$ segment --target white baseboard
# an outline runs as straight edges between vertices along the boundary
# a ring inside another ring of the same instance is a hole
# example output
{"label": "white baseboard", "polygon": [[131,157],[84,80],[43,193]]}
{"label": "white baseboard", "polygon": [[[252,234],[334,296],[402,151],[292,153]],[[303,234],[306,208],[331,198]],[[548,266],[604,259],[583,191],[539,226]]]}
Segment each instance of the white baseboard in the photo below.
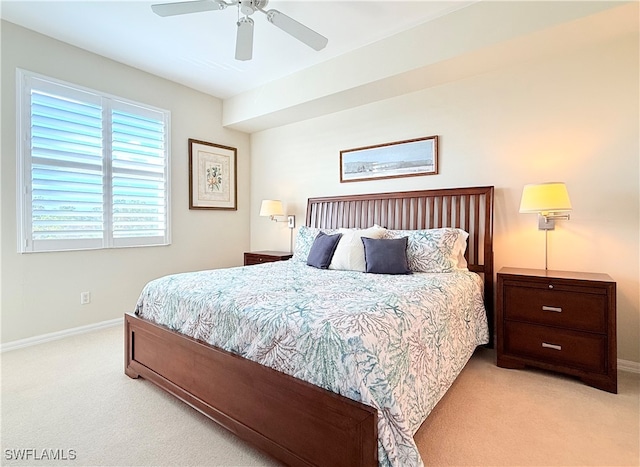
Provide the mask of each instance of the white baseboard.
{"label": "white baseboard", "polygon": [[617,369],[620,371],[624,371],[633,373],[640,374],[640,363],[631,361],[618,359],[617,362]]}
{"label": "white baseboard", "polygon": [[47,342],[62,339],[74,335],[81,334],[104,328],[111,327],[123,324],[123,318],[117,318],[115,319],[101,322],[51,333],[41,335],[15,341],[9,342],[0,346],[0,352],[2,353]]}

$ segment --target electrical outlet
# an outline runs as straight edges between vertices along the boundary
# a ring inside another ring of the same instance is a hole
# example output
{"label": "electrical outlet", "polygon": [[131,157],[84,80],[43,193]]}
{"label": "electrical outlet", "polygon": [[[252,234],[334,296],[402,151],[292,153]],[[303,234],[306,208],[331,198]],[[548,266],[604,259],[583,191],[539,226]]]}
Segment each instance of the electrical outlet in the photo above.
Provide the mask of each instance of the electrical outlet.
{"label": "electrical outlet", "polygon": [[89,304],[91,301],[91,293],[89,292],[82,292],[81,295],[80,303],[83,305]]}

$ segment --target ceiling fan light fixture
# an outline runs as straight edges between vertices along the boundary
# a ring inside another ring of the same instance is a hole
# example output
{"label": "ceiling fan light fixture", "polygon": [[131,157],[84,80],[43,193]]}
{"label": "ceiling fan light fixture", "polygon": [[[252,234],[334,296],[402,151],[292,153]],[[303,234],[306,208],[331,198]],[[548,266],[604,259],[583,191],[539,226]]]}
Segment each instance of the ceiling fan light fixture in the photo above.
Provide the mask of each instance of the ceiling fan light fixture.
{"label": "ceiling fan light fixture", "polygon": [[240,10],[243,14],[248,16],[253,14],[254,13],[256,9],[252,0],[240,0],[238,5]]}

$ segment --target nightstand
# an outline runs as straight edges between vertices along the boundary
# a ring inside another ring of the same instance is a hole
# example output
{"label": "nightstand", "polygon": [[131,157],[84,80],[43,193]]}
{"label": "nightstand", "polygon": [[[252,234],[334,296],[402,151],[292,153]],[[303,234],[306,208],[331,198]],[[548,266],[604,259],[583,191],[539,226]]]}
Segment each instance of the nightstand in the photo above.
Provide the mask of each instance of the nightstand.
{"label": "nightstand", "polygon": [[503,268],[497,273],[497,366],[505,368],[522,368],[530,366],[576,376],[588,385],[617,394],[616,300],[616,284],[611,277],[605,274],[599,274],[531,269]]}
{"label": "nightstand", "polygon": [[275,251],[256,251],[252,252],[244,252],[244,264],[245,266],[265,263],[270,262],[282,261],[290,259],[293,255],[289,252]]}

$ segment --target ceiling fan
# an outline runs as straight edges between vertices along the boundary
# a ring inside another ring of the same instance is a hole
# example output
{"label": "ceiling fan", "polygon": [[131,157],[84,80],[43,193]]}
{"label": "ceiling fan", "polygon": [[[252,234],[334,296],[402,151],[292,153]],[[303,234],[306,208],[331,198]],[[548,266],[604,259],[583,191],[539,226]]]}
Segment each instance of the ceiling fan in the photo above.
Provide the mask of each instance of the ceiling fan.
{"label": "ceiling fan", "polygon": [[[256,10],[265,14],[268,21],[310,47],[318,51],[322,49],[327,45],[328,39],[304,25],[275,9],[265,10],[269,0],[193,0],[183,2],[156,4],[151,5],[153,12],[162,17],[215,10],[222,10],[230,6],[238,5],[238,13],[235,59],[244,61],[252,59],[254,21],[250,17]],[[245,16],[240,18],[240,12]]]}

